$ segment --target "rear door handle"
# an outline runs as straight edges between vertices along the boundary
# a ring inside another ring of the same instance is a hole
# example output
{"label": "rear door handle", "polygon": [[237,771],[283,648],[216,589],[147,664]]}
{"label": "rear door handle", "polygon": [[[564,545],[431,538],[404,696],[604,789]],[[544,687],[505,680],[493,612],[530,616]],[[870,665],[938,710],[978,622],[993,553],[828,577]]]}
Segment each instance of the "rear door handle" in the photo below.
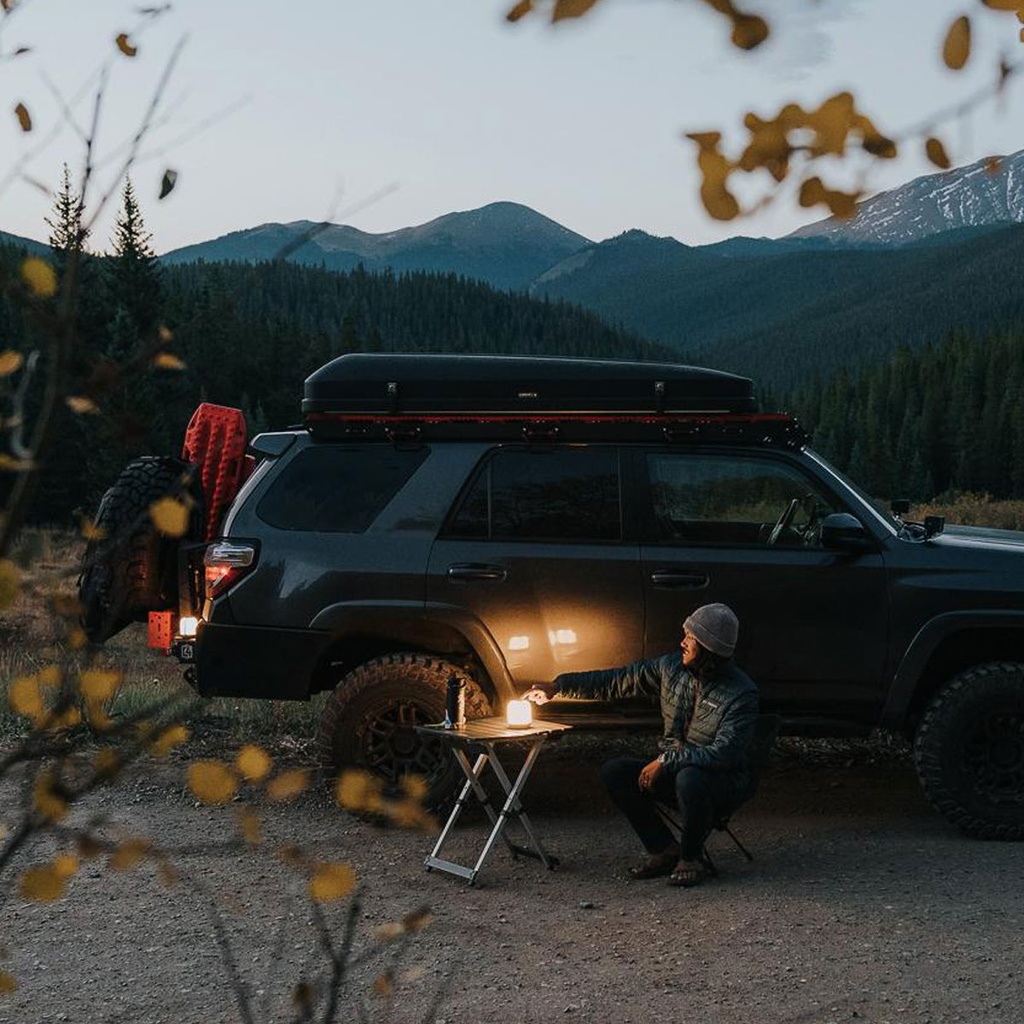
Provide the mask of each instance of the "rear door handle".
{"label": "rear door handle", "polygon": [[478,581],[503,582],[507,577],[507,571],[502,566],[477,563],[463,563],[450,565],[447,570],[447,577],[453,581]]}
{"label": "rear door handle", "polygon": [[653,571],[650,576],[651,583],[657,586],[672,588],[687,588],[696,589],[706,587],[710,582],[709,577],[706,573],[696,572],[683,572],[663,569]]}

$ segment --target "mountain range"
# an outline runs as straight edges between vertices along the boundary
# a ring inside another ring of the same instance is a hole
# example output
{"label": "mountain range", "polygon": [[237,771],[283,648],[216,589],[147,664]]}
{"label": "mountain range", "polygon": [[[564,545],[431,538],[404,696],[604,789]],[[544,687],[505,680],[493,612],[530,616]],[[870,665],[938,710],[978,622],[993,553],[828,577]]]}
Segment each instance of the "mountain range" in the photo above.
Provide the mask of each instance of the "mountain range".
{"label": "mountain range", "polygon": [[382,234],[309,221],[264,225],[169,252],[161,258],[166,265],[221,262],[256,263],[280,258],[329,270],[427,271],[478,279],[500,289],[577,304],[634,333],[675,350],[683,357],[756,376],[767,384],[787,385],[798,379],[885,357],[901,344],[920,346],[958,331],[975,336],[1024,327],[1024,297],[1019,288],[1024,262],[1024,157],[1021,153],[919,178],[862,202],[852,220],[825,219],[779,239],[737,237],[698,248],[636,230],[596,243],[521,204],[505,202],[443,216],[424,224]]}

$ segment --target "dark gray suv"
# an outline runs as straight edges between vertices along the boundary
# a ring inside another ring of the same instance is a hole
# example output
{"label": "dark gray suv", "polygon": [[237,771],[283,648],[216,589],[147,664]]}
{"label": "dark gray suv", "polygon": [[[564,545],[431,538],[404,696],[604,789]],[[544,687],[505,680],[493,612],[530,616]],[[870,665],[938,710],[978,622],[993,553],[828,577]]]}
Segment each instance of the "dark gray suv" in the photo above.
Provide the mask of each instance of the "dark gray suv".
{"label": "dark gray suv", "polygon": [[[465,681],[470,716],[500,711],[506,701],[562,672],[610,666],[676,649],[682,619],[698,604],[724,600],[742,621],[737,659],[760,686],[764,710],[781,713],[790,731],[823,735],[865,734],[878,725],[913,737],[920,780],[938,811],[978,837],[1024,838],[1024,535],[908,522],[878,510],[867,496],[808,448],[800,428],[786,415],[756,413],[749,380],[685,366],[488,357],[346,355],[307,379],[303,427],[259,436],[250,445],[259,463],[236,495],[212,542],[181,546],[177,613],[199,620],[194,637],[177,630],[173,645],[200,694],[296,699],[331,690],[321,729],[322,748],[333,765],[363,763],[393,782],[412,770],[431,779],[431,799],[441,804],[456,781],[440,750],[414,732],[414,725],[443,718],[445,683],[453,673]],[[598,727],[655,725],[656,708],[559,699],[544,708],[545,717]]]}

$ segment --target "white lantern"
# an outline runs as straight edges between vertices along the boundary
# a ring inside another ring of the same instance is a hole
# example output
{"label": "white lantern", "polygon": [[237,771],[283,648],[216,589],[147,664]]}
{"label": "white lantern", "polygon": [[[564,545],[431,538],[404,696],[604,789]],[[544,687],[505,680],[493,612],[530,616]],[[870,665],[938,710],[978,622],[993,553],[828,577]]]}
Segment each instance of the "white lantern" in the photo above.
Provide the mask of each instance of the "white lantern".
{"label": "white lantern", "polygon": [[508,702],[506,709],[506,723],[509,728],[528,728],[532,723],[532,705],[530,701],[522,700],[513,700]]}

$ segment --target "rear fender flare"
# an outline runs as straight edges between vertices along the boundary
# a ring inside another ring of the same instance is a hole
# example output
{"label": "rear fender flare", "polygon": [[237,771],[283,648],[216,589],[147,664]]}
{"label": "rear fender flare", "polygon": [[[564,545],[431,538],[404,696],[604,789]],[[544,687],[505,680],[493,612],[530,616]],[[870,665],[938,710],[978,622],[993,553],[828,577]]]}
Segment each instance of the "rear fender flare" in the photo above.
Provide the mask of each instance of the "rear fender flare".
{"label": "rear fender flare", "polygon": [[[505,701],[518,696],[503,655],[493,637],[481,621],[457,606],[440,603],[370,601],[366,602],[343,602],[329,606],[318,613],[309,625],[310,629],[327,631],[340,639],[347,635],[377,636],[394,641],[396,649],[430,648],[429,637],[438,633],[460,638],[468,650],[474,653],[486,672],[498,701]],[[450,652],[442,650],[437,652],[443,655]]]}
{"label": "rear fender flare", "polygon": [[[1024,645],[1024,612],[1012,611],[981,610],[944,613],[936,616],[923,625],[911,642],[896,671],[879,723],[882,727],[897,730],[904,727],[921,679],[933,654],[945,639],[959,632],[988,629],[1020,629]],[[978,662],[994,659],[979,655]]]}

